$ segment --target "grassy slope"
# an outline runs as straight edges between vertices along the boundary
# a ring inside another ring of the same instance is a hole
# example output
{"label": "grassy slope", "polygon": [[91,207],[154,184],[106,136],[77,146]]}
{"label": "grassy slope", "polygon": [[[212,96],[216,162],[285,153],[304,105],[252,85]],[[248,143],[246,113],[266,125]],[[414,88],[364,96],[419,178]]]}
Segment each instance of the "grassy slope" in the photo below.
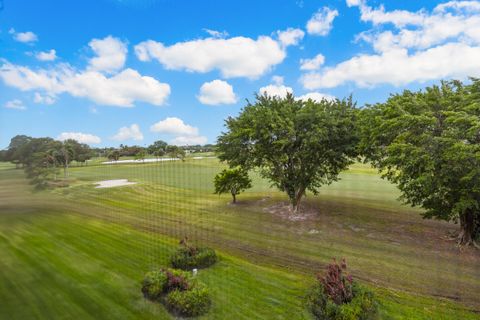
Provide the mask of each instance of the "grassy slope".
{"label": "grassy slope", "polygon": [[[219,168],[214,160],[192,160],[192,162],[133,166],[126,165],[79,168],[71,170],[77,180],[73,187],[57,191],[58,195],[25,193],[26,186],[18,170],[0,170],[0,269],[0,316],[10,319],[35,318],[169,318],[163,308],[144,302],[138,290],[138,284],[144,271],[165,264],[176,238],[186,235],[222,249],[222,263],[207,271],[202,271],[200,275],[212,288],[215,304],[207,319],[296,318],[308,317],[301,303],[301,297],[313,273],[333,256],[347,256],[355,275],[373,287],[381,298],[382,319],[476,319],[478,314],[468,312],[462,305],[432,296],[450,296],[477,308],[475,299],[479,286],[478,256],[471,252],[460,254],[444,241],[438,245],[439,238],[450,226],[440,223],[421,221],[417,212],[400,207],[395,200],[397,191],[362,166],[343,176],[343,182],[327,187],[320,197],[310,199],[310,205],[320,207],[319,217],[304,222],[289,222],[262,212],[262,208],[283,199],[281,195],[268,189],[268,185],[257,178],[254,191],[242,196],[243,203],[235,207],[226,205],[228,198],[210,195],[211,177]],[[91,188],[90,182],[110,178],[130,178],[140,183],[133,187],[100,190]]]}

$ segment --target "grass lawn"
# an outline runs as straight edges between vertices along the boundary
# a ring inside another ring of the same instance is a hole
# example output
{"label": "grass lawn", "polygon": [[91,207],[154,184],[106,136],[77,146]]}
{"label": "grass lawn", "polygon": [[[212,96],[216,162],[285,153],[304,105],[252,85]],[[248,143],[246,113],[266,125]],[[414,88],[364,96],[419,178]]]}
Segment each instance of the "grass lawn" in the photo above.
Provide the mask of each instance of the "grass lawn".
{"label": "grass lawn", "polygon": [[[240,203],[234,206],[229,204],[229,197],[212,195],[212,179],[222,166],[214,159],[188,160],[184,162],[170,162],[147,164],[92,165],[70,169],[71,187],[32,193],[20,170],[16,170],[9,164],[0,164],[0,317],[7,319],[107,319],[170,319],[163,306],[144,301],[140,291],[140,282],[145,272],[167,264],[169,254],[176,248],[178,239],[186,235],[196,242],[214,247],[220,253],[221,261],[212,268],[200,271],[199,276],[211,289],[214,305],[204,319],[309,319],[303,305],[303,296],[314,276],[334,257],[346,257],[354,276],[375,291],[380,301],[380,319],[479,319],[480,254],[471,249],[460,250],[445,238],[448,232],[457,229],[453,224],[420,219],[420,211],[400,205],[396,188],[378,177],[368,166],[358,164],[342,175],[341,181],[324,188],[319,196],[308,195],[306,206],[311,213],[306,220],[292,221],[272,212],[271,208],[286,199],[284,195],[269,188],[269,183],[254,175],[254,188],[239,197]],[[139,182],[133,186],[96,190],[91,182],[109,179],[124,179]]]}

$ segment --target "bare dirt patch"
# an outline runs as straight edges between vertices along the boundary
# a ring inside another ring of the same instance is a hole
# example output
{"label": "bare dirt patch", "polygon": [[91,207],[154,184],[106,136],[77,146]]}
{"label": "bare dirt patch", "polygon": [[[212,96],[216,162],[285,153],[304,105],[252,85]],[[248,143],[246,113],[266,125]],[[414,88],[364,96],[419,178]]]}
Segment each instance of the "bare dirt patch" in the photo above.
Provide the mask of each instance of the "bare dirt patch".
{"label": "bare dirt patch", "polygon": [[97,186],[94,188],[108,188],[124,186],[136,184],[136,182],[131,182],[127,180],[129,179],[117,179],[113,180],[107,180],[96,182]]}
{"label": "bare dirt patch", "polygon": [[286,220],[293,221],[301,221],[314,220],[318,215],[318,211],[316,208],[305,205],[301,205],[299,210],[296,212],[294,212],[289,202],[281,202],[265,208],[264,207],[263,211]]}

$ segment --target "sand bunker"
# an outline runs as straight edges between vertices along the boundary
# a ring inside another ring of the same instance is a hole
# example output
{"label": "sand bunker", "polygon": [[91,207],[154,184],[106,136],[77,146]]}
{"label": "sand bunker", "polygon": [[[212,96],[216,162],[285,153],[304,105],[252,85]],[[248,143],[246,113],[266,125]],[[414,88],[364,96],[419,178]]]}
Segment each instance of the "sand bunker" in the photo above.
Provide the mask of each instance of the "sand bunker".
{"label": "sand bunker", "polygon": [[113,180],[108,180],[96,182],[97,186],[94,188],[105,188],[118,187],[123,186],[136,184],[136,182],[129,182],[128,179],[117,179]]}
{"label": "sand bunker", "polygon": [[103,164],[113,164],[132,163],[148,163],[157,162],[172,161],[176,161],[181,160],[178,158],[149,158],[147,159],[142,159],[144,160],[136,159],[138,160],[131,159],[127,160],[107,161],[101,163]]}

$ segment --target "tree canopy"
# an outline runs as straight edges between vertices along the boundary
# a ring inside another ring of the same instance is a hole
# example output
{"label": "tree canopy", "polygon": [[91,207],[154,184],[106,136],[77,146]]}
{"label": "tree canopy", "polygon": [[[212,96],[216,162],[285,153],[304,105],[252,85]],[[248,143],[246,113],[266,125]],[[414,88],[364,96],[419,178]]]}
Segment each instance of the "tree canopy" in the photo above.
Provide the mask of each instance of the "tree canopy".
{"label": "tree canopy", "polygon": [[236,196],[245,190],[252,187],[250,177],[249,179],[248,172],[239,168],[235,168],[231,169],[224,169],[214,177],[215,194],[231,193],[233,199],[232,203],[236,203]]}
{"label": "tree canopy", "polygon": [[348,166],[356,155],[357,137],[355,125],[356,109],[351,99],[331,101],[324,100],[320,102],[296,100],[293,95],[289,94],[284,98],[257,96],[254,104],[249,102],[238,117],[229,117],[226,121],[227,131],[220,135],[217,147],[219,158],[233,167],[238,166],[245,170],[257,167],[263,176],[271,181],[274,186],[288,194],[293,210],[297,211],[301,200],[307,190],[316,194],[321,186],[337,180],[338,174]]}
{"label": "tree canopy", "polygon": [[458,81],[442,82],[440,86],[433,86],[417,92],[405,91],[390,97],[386,102],[367,107],[362,113],[360,124],[361,138],[360,148],[372,164],[381,170],[384,177],[398,185],[404,201],[414,206],[419,206],[425,209],[424,217],[460,222],[461,228],[459,239],[460,244],[470,244],[479,238],[480,230],[480,80],[472,78],[472,84],[465,85]]}

